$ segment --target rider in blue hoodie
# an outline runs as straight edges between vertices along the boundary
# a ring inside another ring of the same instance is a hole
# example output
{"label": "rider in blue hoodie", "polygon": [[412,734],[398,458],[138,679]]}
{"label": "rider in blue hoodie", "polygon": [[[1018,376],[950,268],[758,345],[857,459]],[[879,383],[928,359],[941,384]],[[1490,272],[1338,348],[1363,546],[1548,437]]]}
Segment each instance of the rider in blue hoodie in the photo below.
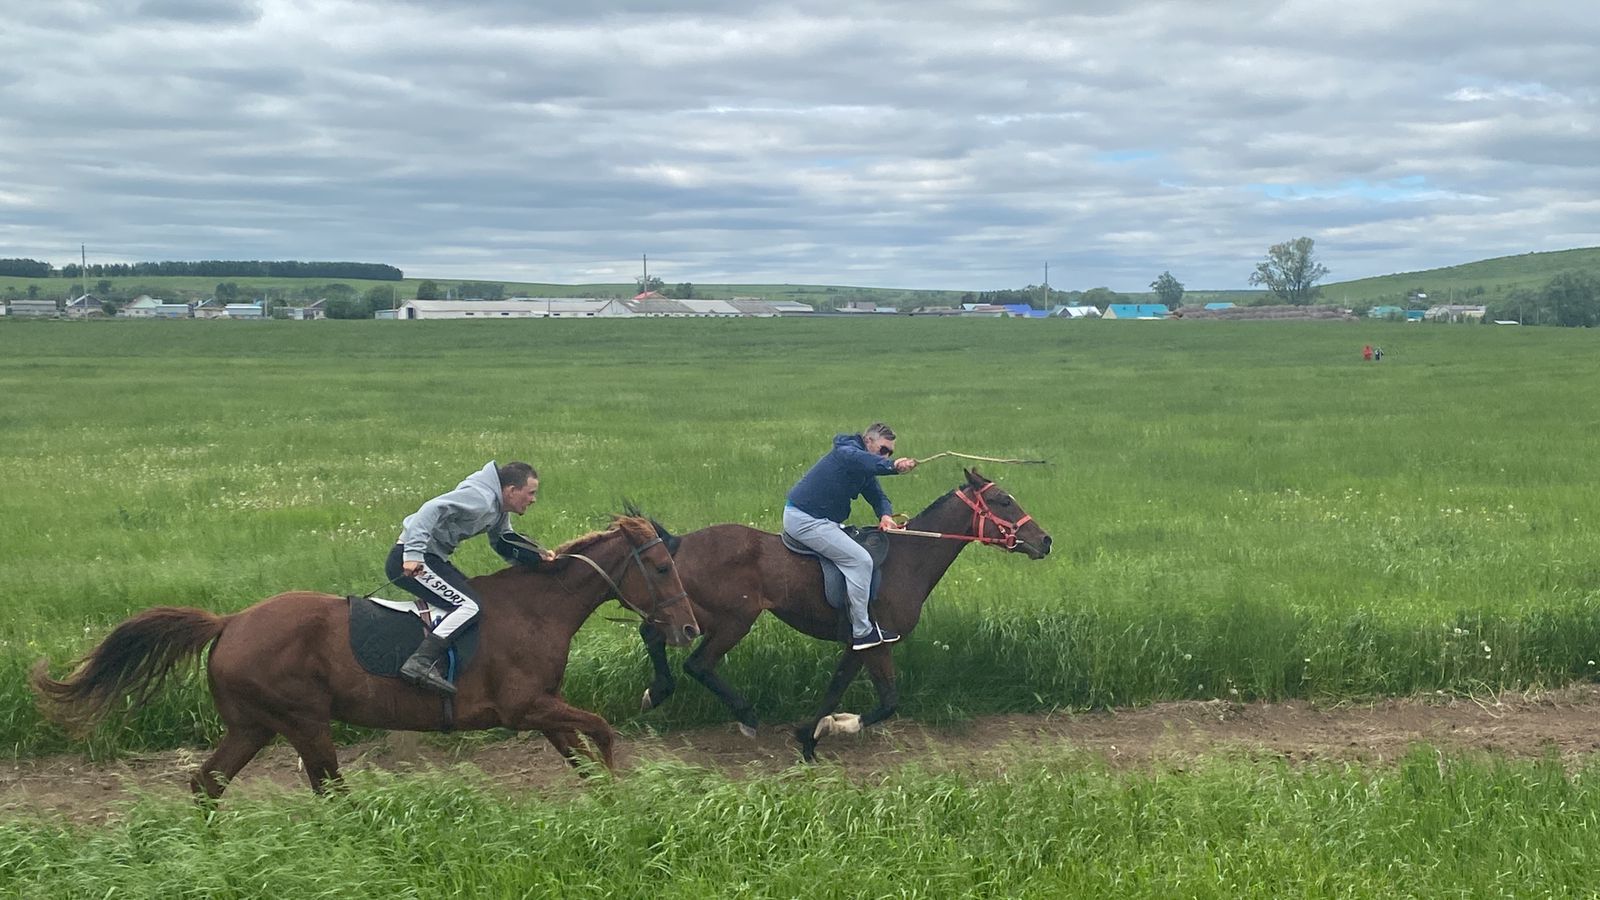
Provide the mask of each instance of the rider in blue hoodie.
{"label": "rider in blue hoodie", "polygon": [[537,472],[526,462],[512,462],[500,467],[493,461],[466,478],[453,490],[432,499],[404,520],[401,534],[386,563],[386,574],[397,584],[426,602],[450,606],[451,612],[430,632],[400,670],[401,677],[413,684],[447,694],[455,694],[455,688],[440,671],[442,659],[454,636],[477,615],[480,603],[467,578],[448,559],[462,541],[487,532],[492,548],[509,562],[531,566],[553,559],[553,554],[510,528],[509,514],[522,515],[536,499],[539,483]]}
{"label": "rider in blue hoodie", "polygon": [[885,423],[874,423],[862,434],[836,434],[831,451],[825,455],[789,490],[783,516],[783,530],[798,542],[837,564],[846,578],[851,626],[851,650],[863,650],[900,639],[897,633],[881,628],[870,618],[868,607],[872,561],[866,550],[842,531],[842,524],[849,516],[852,502],[858,495],[868,501],[880,518],[879,526],[887,531],[902,528],[891,517],[893,508],[877,480],[879,475],[894,475],[911,471],[918,462],[909,456],[892,460],[896,435]]}

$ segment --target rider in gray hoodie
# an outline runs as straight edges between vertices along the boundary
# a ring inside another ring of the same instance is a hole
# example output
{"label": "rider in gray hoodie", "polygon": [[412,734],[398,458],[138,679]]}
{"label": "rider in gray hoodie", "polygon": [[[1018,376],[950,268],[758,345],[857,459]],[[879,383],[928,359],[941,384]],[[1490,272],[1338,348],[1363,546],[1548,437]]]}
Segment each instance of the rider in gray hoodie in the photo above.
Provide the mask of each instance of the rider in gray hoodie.
{"label": "rider in gray hoodie", "polygon": [[466,577],[448,559],[462,541],[487,532],[492,548],[509,562],[531,566],[553,559],[553,554],[510,528],[510,514],[522,515],[536,499],[539,483],[537,472],[529,464],[515,461],[499,467],[493,461],[466,478],[453,490],[432,499],[403,521],[402,531],[386,562],[386,574],[398,585],[430,604],[447,606],[452,610],[422,641],[415,653],[404,663],[399,673],[408,682],[446,694],[455,694],[455,688],[439,669],[453,637],[478,614],[479,600]]}

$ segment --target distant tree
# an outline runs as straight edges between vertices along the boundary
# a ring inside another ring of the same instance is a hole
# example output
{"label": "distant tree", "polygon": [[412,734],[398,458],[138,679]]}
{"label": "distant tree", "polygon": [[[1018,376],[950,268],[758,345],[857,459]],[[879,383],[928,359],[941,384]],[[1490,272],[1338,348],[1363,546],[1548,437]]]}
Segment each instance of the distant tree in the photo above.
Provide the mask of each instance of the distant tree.
{"label": "distant tree", "polygon": [[1548,320],[1558,325],[1573,327],[1591,327],[1600,323],[1600,277],[1589,271],[1563,271],[1554,276],[1545,286],[1540,293],[1541,306],[1548,312]]}
{"label": "distant tree", "polygon": [[374,311],[380,309],[391,309],[397,306],[397,293],[392,285],[375,285],[364,292],[363,299],[368,309]]}
{"label": "distant tree", "polygon": [[1269,248],[1266,259],[1257,264],[1256,271],[1249,276],[1249,284],[1266,286],[1271,293],[1282,302],[1294,305],[1306,305],[1312,302],[1318,293],[1315,283],[1327,275],[1329,270],[1314,259],[1314,240],[1305,236],[1291,241],[1274,245]]}
{"label": "distant tree", "polygon": [[468,281],[459,284],[456,290],[456,295],[462,298],[491,300],[499,300],[505,298],[505,289],[503,284]]}
{"label": "distant tree", "polygon": [[651,276],[647,278],[642,276],[635,276],[635,281],[638,288],[637,293],[643,293],[649,291],[660,291],[664,288],[664,283],[662,279],[655,276]]}
{"label": "distant tree", "polygon": [[1110,304],[1118,304],[1126,302],[1126,297],[1106,287],[1096,287],[1084,292],[1081,299],[1082,305],[1092,305],[1102,309]]}
{"label": "distant tree", "polygon": [[1043,286],[1030,284],[1020,289],[1004,289],[979,293],[975,301],[962,301],[996,305],[1024,304],[1032,307],[1038,306],[1042,300]]}
{"label": "distant tree", "polygon": [[105,279],[101,279],[96,282],[95,293],[101,295],[109,294],[112,290],[113,284],[110,280]]}
{"label": "distant tree", "polygon": [[666,296],[676,299],[694,299],[694,285],[686,282],[675,285],[664,292]]}
{"label": "distant tree", "polygon": [[1151,289],[1156,293],[1161,302],[1171,309],[1177,309],[1181,304],[1185,289],[1183,284],[1178,281],[1169,271],[1165,271],[1157,279],[1150,284]]}
{"label": "distant tree", "polygon": [[439,299],[440,292],[437,283],[431,280],[423,280],[418,285],[415,297],[419,300],[435,300]]}
{"label": "distant tree", "polygon": [[38,298],[39,292],[39,286],[36,284],[29,284],[26,289],[28,299],[32,300]]}
{"label": "distant tree", "polygon": [[234,282],[223,282],[216,285],[214,291],[214,296],[219,302],[226,303],[237,302],[240,292],[238,285]]}
{"label": "distant tree", "polygon": [[48,263],[26,258],[8,258],[0,260],[0,275],[26,277],[49,277],[53,272],[53,267]]}
{"label": "distant tree", "polygon": [[371,318],[374,307],[366,297],[344,296],[328,297],[325,304],[325,313],[329,319],[364,319]]}

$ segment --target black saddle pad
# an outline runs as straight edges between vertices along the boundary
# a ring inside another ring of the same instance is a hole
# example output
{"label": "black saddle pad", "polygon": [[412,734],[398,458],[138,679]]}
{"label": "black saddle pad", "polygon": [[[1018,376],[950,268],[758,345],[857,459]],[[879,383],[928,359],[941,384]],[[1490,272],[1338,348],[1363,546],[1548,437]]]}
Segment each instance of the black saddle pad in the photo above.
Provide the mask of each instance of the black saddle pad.
{"label": "black saddle pad", "polygon": [[[836,564],[801,544],[786,533],[782,533],[781,538],[786,548],[797,554],[816,558],[821,565],[827,602],[835,610],[844,610],[849,602],[845,577]],[[882,568],[889,551],[889,537],[878,528],[864,529],[846,525],[843,530],[867,551],[873,562],[869,591],[869,604],[877,599],[881,582]]]}
{"label": "black saddle pad", "polygon": [[[416,650],[424,635],[421,619],[414,613],[399,612],[379,605],[364,597],[349,596],[349,629],[352,653],[366,671],[374,675],[396,677],[405,660]],[[449,677],[453,682],[471,662],[476,653],[479,640],[479,630],[475,619],[452,641]]]}

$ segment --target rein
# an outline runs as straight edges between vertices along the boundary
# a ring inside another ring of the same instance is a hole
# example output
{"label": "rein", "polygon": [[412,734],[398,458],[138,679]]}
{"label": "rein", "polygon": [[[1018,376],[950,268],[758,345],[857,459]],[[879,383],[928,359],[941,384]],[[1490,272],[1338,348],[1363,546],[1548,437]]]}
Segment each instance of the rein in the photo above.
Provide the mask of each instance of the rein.
{"label": "rein", "polygon": [[[885,533],[965,541],[1003,547],[1012,551],[1020,542],[1018,535],[1020,528],[1032,520],[1031,513],[1014,522],[1009,522],[998,517],[989,507],[982,494],[994,484],[990,481],[977,489],[970,498],[963,490],[956,490],[954,495],[973,510],[972,528],[973,534],[954,534],[906,529],[891,530]],[[984,526],[993,524],[1000,537],[988,537],[983,534]]]}

